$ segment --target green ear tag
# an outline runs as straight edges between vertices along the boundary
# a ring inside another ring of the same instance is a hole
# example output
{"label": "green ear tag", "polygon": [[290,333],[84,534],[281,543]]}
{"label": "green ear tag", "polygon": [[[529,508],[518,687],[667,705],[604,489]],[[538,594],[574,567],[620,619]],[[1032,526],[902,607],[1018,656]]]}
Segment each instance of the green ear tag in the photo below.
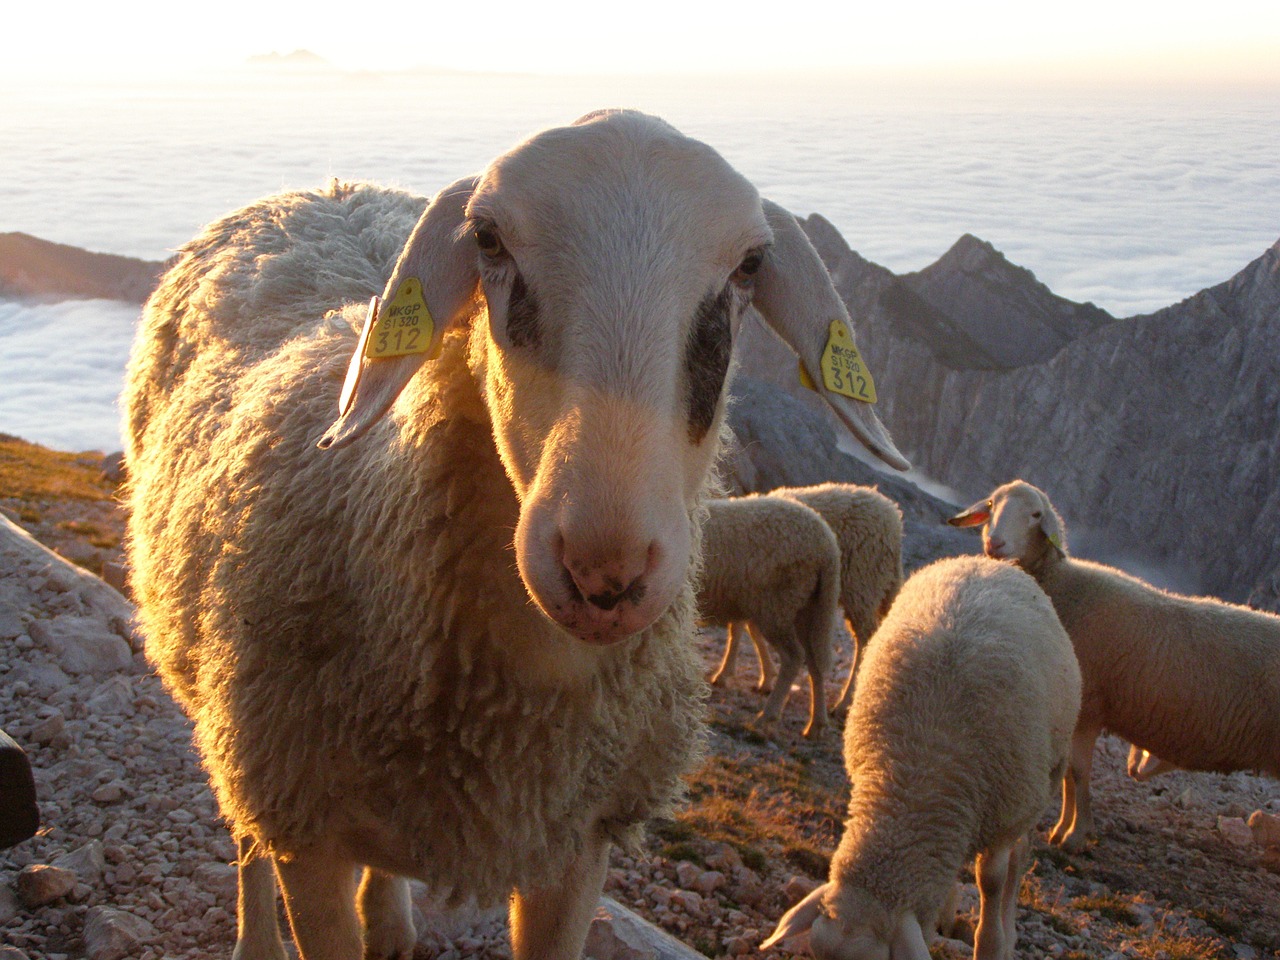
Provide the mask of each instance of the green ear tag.
{"label": "green ear tag", "polygon": [[416,277],[407,277],[400,285],[394,296],[381,309],[366,344],[364,354],[367,359],[386,358],[427,352],[432,347],[434,324],[424,299],[421,283]]}
{"label": "green ear tag", "polygon": [[818,393],[818,388],[802,362],[798,360],[798,375],[800,384],[806,388]]}
{"label": "green ear tag", "polygon": [[821,360],[821,369],[824,385],[830,391],[857,400],[874,404],[877,398],[874,383],[867,367],[860,355],[848,329],[842,320],[831,320],[828,339]]}
{"label": "green ear tag", "polygon": [[1046,538],[1050,544],[1060,552],[1065,552],[1062,547],[1060,539],[1056,534],[1050,534],[1046,534]]}

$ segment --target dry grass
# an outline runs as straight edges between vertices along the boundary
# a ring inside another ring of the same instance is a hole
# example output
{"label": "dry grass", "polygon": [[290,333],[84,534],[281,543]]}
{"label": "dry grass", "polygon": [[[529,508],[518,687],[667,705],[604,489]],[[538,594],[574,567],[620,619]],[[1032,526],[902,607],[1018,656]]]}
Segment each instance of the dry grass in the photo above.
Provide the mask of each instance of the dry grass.
{"label": "dry grass", "polygon": [[102,478],[100,466],[101,454],[80,454],[51,450],[11,436],[0,434],[0,498],[28,501],[39,500],[74,499],[101,501],[113,499],[115,488],[110,482]]}

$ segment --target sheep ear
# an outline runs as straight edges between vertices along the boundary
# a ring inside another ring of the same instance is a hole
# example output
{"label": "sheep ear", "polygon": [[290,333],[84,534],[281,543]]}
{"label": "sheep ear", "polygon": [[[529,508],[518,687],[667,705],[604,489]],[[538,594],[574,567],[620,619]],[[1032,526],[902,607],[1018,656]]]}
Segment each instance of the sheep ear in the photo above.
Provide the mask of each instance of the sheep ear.
{"label": "sheep ear", "polygon": [[[445,331],[463,317],[474,296],[478,279],[474,246],[460,231],[476,177],[457,181],[432,199],[414,228],[385,287],[382,298],[373,298],[362,334],[350,362],[339,405],[339,417],[317,444],[324,449],[342,448],[362,435],[388,411],[398,396],[424,362],[437,356]],[[395,311],[410,317],[426,316],[413,327],[419,334],[396,343],[381,335],[378,325],[396,315]]]}
{"label": "sheep ear", "polygon": [[890,953],[891,960],[930,960],[930,956],[920,923],[913,913],[907,912],[902,917],[892,939]]}
{"label": "sheep ear", "polygon": [[1063,525],[1060,517],[1053,506],[1044,497],[1041,509],[1040,528],[1049,544],[1056,550],[1060,557],[1066,557],[1066,543]]}
{"label": "sheep ear", "polygon": [[991,516],[991,500],[986,500],[977,502],[958,514],[948,519],[947,523],[956,527],[969,527],[980,526],[988,522]]}
{"label": "sheep ear", "polygon": [[807,938],[814,921],[821,915],[821,900],[831,887],[830,881],[816,888],[783,915],[771,936],[761,943],[759,949],[763,951],[777,945],[782,945],[784,949],[793,950],[807,946]]}
{"label": "sheep ear", "polygon": [[[872,406],[875,396],[868,377],[866,388],[845,386],[847,381],[823,378],[823,358],[834,349],[843,349],[846,356],[856,356],[849,315],[825,267],[794,216],[776,203],[764,199],[763,210],[775,238],[755,277],[754,305],[770,325],[799,356],[808,378],[854,436],[880,459],[899,470],[907,470],[911,465],[897,448]],[[837,392],[843,387],[848,393]]]}

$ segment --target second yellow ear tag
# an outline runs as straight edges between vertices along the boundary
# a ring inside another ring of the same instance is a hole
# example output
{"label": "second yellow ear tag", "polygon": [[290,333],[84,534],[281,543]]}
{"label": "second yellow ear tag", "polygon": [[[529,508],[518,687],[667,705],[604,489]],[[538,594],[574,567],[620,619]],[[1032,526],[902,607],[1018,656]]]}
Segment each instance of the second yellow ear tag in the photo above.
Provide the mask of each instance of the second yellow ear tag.
{"label": "second yellow ear tag", "polygon": [[848,329],[842,320],[831,320],[828,338],[821,360],[821,371],[824,385],[830,391],[854,399],[874,404],[877,398],[874,383],[870,373],[858,350]]}
{"label": "second yellow ear tag", "polygon": [[434,324],[424,299],[421,283],[416,277],[407,277],[401,284],[391,300],[383,304],[365,347],[365,358],[373,359],[423,353],[432,347]]}
{"label": "second yellow ear tag", "polygon": [[811,391],[818,392],[818,388],[809,374],[802,361],[798,361],[798,374],[800,384]]}

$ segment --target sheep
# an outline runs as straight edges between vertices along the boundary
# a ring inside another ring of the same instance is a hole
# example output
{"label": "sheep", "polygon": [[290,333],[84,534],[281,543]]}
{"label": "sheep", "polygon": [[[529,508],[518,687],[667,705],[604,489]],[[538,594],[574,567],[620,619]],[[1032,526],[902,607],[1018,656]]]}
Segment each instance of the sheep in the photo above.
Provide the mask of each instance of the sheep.
{"label": "sheep", "polygon": [[[708,500],[709,514],[703,528],[703,570],[698,584],[696,605],[702,619],[717,623],[748,622],[778,651],[782,666],[760,718],[773,721],[779,717],[802,663],[809,669],[810,711],[804,737],[818,736],[826,723],[825,679],[830,671],[841,571],[839,546],[833,533],[818,513],[799,502],[772,495]],[[718,685],[726,671],[723,664],[711,681]]]}
{"label": "sheep", "polygon": [[1156,756],[1130,766],[1136,773],[1151,774],[1173,768],[1227,772],[1243,768],[1280,773],[1280,617],[1205,597],[1188,597],[1166,592],[1115,568],[1069,556],[1064,522],[1043,491],[1019,479],[1002,486],[949,521],[956,526],[983,526],[984,551],[988,556],[1013,562],[1034,576],[1051,599],[1075,647],[1084,679],[1082,709],[1073,739],[1071,768],[1063,783],[1063,811],[1050,839],[1070,851],[1079,851],[1094,833],[1089,782],[1095,741],[1103,727]]}
{"label": "sheep", "polygon": [[[873,488],[841,483],[827,483],[816,486],[774,489],[770,494],[796,500],[818,512],[834,532],[840,548],[841,570],[840,603],[853,644],[850,672],[832,714],[846,710],[851,700],[859,659],[866,643],[887,612],[903,582],[902,545],[902,513],[895,503]],[[760,667],[759,691],[771,689],[775,678],[772,661],[765,646],[748,625]],[[713,682],[734,668],[741,626],[730,623],[724,656]]]}
{"label": "sheep", "polygon": [[[579,956],[613,842],[632,844],[647,819],[669,811],[702,744],[705,685],[691,641],[703,502],[720,441],[733,334],[750,302],[816,372],[833,318],[850,322],[825,270],[792,214],[764,199],[711,148],[635,111],[602,111],[537,135],[425,202],[400,191],[350,183],[268,197],[214,222],[185,247],[146,305],[124,386],[132,580],[148,656],[194,722],[194,737],[223,814],[242,849],[242,902],[263,893],[261,860],[273,863],[302,960],[405,956],[414,949],[405,878],[421,878],[445,904],[510,902],[516,960]],[[908,466],[870,405],[826,391],[823,396],[859,439],[893,467]],[[281,956],[276,924],[241,919],[240,960]]]}
{"label": "sheep", "polygon": [[912,575],[868,646],[845,728],[845,759],[851,783],[849,818],[831,864],[830,879],[786,913],[761,950],[809,934],[809,946],[817,958],[927,960],[926,931],[949,921],[959,869],[973,857],[981,901],[974,956],[980,960],[1013,958],[1018,887],[1029,858],[1029,835],[1064,771],[1080,699],[1081,679],[1071,645],[1047,598],[1028,574],[980,556],[941,559]]}

